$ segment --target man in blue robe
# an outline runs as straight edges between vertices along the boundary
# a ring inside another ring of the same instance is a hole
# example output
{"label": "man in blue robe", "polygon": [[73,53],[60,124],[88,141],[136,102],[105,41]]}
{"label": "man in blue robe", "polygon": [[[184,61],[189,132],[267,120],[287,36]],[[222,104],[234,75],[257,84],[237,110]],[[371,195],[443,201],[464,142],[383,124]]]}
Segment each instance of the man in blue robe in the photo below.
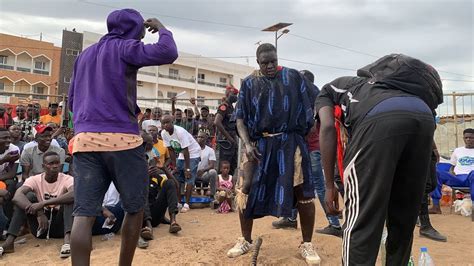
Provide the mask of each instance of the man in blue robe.
{"label": "man in blue robe", "polygon": [[252,248],[251,233],[254,219],[269,215],[290,217],[292,208],[296,206],[300,215],[303,240],[300,249],[303,258],[310,264],[318,264],[320,259],[311,242],[312,238],[315,216],[314,197],[314,182],[311,176],[311,170],[310,159],[305,137],[314,123],[314,114],[313,109],[318,90],[313,84],[309,82],[296,70],[278,66],[276,48],[272,45],[267,43],[259,46],[256,53],[260,71],[249,76],[242,83],[236,111],[238,133],[244,144],[246,152],[241,193],[248,196],[246,204],[241,204],[239,213],[242,235],[237,241],[236,245],[226,253],[230,257],[236,257],[246,253]]}

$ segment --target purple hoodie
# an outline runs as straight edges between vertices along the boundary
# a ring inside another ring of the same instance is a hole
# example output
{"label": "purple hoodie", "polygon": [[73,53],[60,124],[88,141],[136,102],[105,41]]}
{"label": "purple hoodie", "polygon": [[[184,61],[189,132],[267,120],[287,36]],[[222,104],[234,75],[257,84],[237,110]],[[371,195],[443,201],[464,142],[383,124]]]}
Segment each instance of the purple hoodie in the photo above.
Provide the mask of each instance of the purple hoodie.
{"label": "purple hoodie", "polygon": [[136,103],[137,99],[137,73],[139,68],[146,66],[169,64],[173,63],[178,57],[177,49],[171,32],[165,29],[159,30],[159,41],[154,44],[145,44],[139,40],[144,29],[144,20],[138,11],[130,9],[124,9],[111,12],[107,19],[108,34],[102,37],[99,41],[82,52],[75,62],[72,82],[69,91],[69,106],[73,113],[75,133],[88,132],[120,133],[139,134],[137,116],[140,110]]}

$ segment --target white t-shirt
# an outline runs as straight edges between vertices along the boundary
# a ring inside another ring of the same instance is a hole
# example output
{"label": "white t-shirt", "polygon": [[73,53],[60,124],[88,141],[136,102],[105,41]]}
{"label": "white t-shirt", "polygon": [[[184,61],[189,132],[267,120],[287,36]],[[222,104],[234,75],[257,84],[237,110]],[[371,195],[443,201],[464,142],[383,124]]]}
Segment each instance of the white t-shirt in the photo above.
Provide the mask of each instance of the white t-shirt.
{"label": "white t-shirt", "polygon": [[198,166],[198,170],[205,169],[209,167],[209,161],[216,161],[216,158],[214,150],[210,147],[206,145],[204,149],[201,149],[201,161],[200,161]]}
{"label": "white t-shirt", "polygon": [[[10,143],[9,147],[8,148],[4,153],[0,154],[0,159],[3,159],[8,153],[16,151],[19,155],[20,153],[20,149],[16,146]],[[5,163],[0,165],[0,174],[4,174],[8,172],[10,170],[8,169],[9,163]],[[19,160],[18,160],[14,163],[19,163]]]}
{"label": "white t-shirt", "polygon": [[115,206],[120,200],[120,195],[113,183],[112,181],[109,187],[109,188],[104,197],[103,204],[102,206]]}
{"label": "white t-shirt", "polygon": [[451,157],[451,159],[450,163],[455,166],[454,168],[454,172],[456,175],[463,174],[468,174],[472,171],[474,170],[474,149],[468,149],[464,147],[460,147],[455,149]]}
{"label": "white t-shirt", "polygon": [[179,153],[178,159],[185,159],[181,149],[188,148],[190,156],[190,158],[200,158],[201,149],[198,143],[188,131],[181,127],[175,125],[173,133],[171,136],[166,130],[162,130],[162,133],[161,133],[163,141],[166,147],[172,147],[175,153]]}
{"label": "white t-shirt", "polygon": [[[25,150],[32,147],[37,146],[38,144],[36,140],[32,140],[34,141],[29,142],[24,145],[23,150]],[[60,148],[60,146],[56,139],[52,139],[50,145],[55,146]]]}
{"label": "white t-shirt", "polygon": [[156,126],[158,129],[159,132],[161,129],[161,122],[158,120],[154,120],[151,119],[143,121],[142,126],[142,130],[148,132],[148,127],[151,126]]}

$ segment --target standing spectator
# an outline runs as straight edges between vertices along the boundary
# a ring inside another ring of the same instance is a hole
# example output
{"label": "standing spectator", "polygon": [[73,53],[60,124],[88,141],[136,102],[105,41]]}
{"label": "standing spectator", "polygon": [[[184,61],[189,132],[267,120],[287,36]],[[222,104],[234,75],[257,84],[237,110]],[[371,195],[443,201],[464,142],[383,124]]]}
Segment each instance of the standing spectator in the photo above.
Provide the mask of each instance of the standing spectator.
{"label": "standing spectator", "polygon": [[216,158],[214,150],[210,147],[206,145],[208,137],[205,132],[200,132],[197,137],[197,141],[201,149],[201,153],[200,160],[198,167],[197,176],[197,180],[204,184],[208,184],[210,189],[211,190],[207,192],[209,197],[213,198],[216,192],[216,184],[217,172],[215,169],[216,162]]}
{"label": "standing spectator", "polygon": [[149,108],[146,108],[144,113],[142,114],[141,112],[138,116],[139,120],[139,128],[142,128],[142,125],[145,120],[147,120],[151,119],[151,111],[153,111]]}
{"label": "standing spectator", "polygon": [[[178,174],[178,181],[182,184],[186,183],[186,191],[185,195],[186,200],[181,212],[186,212],[190,209],[189,205],[197,174],[198,165],[200,160],[200,154],[201,148],[192,135],[183,128],[175,125],[173,125],[173,117],[169,115],[165,115],[162,119],[162,123],[163,129],[161,134],[165,145],[169,149],[172,162],[177,168]],[[179,158],[175,159],[177,154],[179,154]]]}
{"label": "standing spectator", "polygon": [[150,119],[143,121],[141,129],[149,133],[149,128],[150,126],[154,126],[158,128],[158,131],[161,130],[161,124],[160,120],[162,116],[162,109],[158,107],[154,107],[151,114],[151,119]]}
{"label": "standing spectator", "polygon": [[61,116],[58,112],[58,104],[56,103],[50,103],[48,107],[48,109],[49,113],[40,117],[40,123],[45,125],[52,122],[58,125],[62,124],[61,123]]}
{"label": "standing spectator", "polygon": [[13,199],[15,206],[14,214],[8,230],[7,239],[0,248],[0,253],[14,253],[14,241],[19,234],[21,226],[27,220],[31,232],[35,237],[43,239],[54,238],[64,238],[64,243],[61,248],[60,255],[61,258],[66,258],[70,256],[70,235],[72,223],[72,211],[74,199],[73,185],[74,177],[60,173],[61,164],[59,155],[54,152],[45,152],[43,160],[44,173],[33,176],[26,180],[24,184],[17,190]]}
{"label": "standing spectator", "polygon": [[[120,194],[125,216],[122,228],[122,238],[119,265],[131,265],[143,220],[143,211],[146,203],[148,180],[147,169],[137,116],[140,112],[137,102],[137,85],[136,79],[139,68],[147,66],[169,64],[175,61],[178,56],[177,49],[171,33],[155,18],[144,21],[140,13],[132,9],[114,10],[107,18],[108,33],[95,44],[90,46],[82,52],[76,60],[68,98],[70,107],[74,114],[74,128],[76,134],[73,147],[76,196],[74,210],[74,222],[71,236],[72,254],[72,265],[89,265],[92,246],[91,232],[95,217],[101,214],[103,197],[112,181]],[[159,40],[152,44],[144,44],[141,40],[145,37],[146,29],[153,34],[159,32]]]}
{"label": "standing spectator", "polygon": [[28,142],[34,139],[35,131],[35,126],[39,124],[39,118],[37,115],[36,109],[34,105],[32,104],[28,104],[26,111],[27,116],[25,120],[21,121],[17,124],[21,127],[23,140],[26,142]]}
{"label": "standing spectator", "polygon": [[198,133],[202,132],[206,133],[207,137],[207,141],[206,145],[210,146],[212,138],[215,134],[215,129],[213,123],[210,121],[209,108],[208,106],[204,106],[202,107],[201,108],[201,115],[199,119],[197,121]]}
{"label": "standing spectator", "polygon": [[43,157],[45,153],[50,152],[54,152],[58,154],[60,158],[61,165],[63,165],[65,160],[65,151],[61,148],[52,144],[52,128],[47,126],[43,124],[40,124],[35,127],[36,131],[35,140],[37,144],[30,147],[25,146],[20,159],[20,164],[22,167],[22,180],[25,181],[28,177],[42,173],[44,171],[43,164]]}
{"label": "standing spectator", "polygon": [[[13,119],[11,117],[11,108],[7,107],[3,104],[0,104],[0,128],[3,128],[8,129],[10,125],[14,124],[13,123]],[[10,109],[10,114],[8,113],[9,111]]]}
{"label": "standing spectator", "polygon": [[26,109],[24,105],[17,105],[16,108],[16,114],[17,116],[13,118],[13,122],[16,124],[17,124],[25,120],[26,118]]}
{"label": "standing spectator", "polygon": [[21,128],[17,125],[13,125],[9,127],[9,130],[11,138],[11,143],[18,147],[20,150],[20,155],[26,143],[23,141],[22,140],[22,135]]}
{"label": "standing spectator", "polygon": [[236,125],[236,121],[233,104],[237,101],[238,90],[231,86],[226,86],[226,99],[218,108],[217,114],[214,122],[219,133],[217,141],[219,152],[219,162],[224,160],[229,161],[231,165],[230,172],[233,175],[235,175],[235,170],[237,166],[238,146],[238,142]]}

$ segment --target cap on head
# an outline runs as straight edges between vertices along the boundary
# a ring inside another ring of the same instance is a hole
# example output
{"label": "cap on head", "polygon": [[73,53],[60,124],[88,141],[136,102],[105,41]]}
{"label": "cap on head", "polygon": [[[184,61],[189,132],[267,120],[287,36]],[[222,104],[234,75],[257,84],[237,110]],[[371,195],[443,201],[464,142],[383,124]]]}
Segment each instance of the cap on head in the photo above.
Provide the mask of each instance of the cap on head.
{"label": "cap on head", "polygon": [[209,107],[208,106],[204,106],[200,108],[202,109],[200,110],[205,110],[209,111]]}
{"label": "cap on head", "polygon": [[52,127],[42,124],[39,124],[35,126],[36,134],[42,134],[47,130],[53,131]]}

